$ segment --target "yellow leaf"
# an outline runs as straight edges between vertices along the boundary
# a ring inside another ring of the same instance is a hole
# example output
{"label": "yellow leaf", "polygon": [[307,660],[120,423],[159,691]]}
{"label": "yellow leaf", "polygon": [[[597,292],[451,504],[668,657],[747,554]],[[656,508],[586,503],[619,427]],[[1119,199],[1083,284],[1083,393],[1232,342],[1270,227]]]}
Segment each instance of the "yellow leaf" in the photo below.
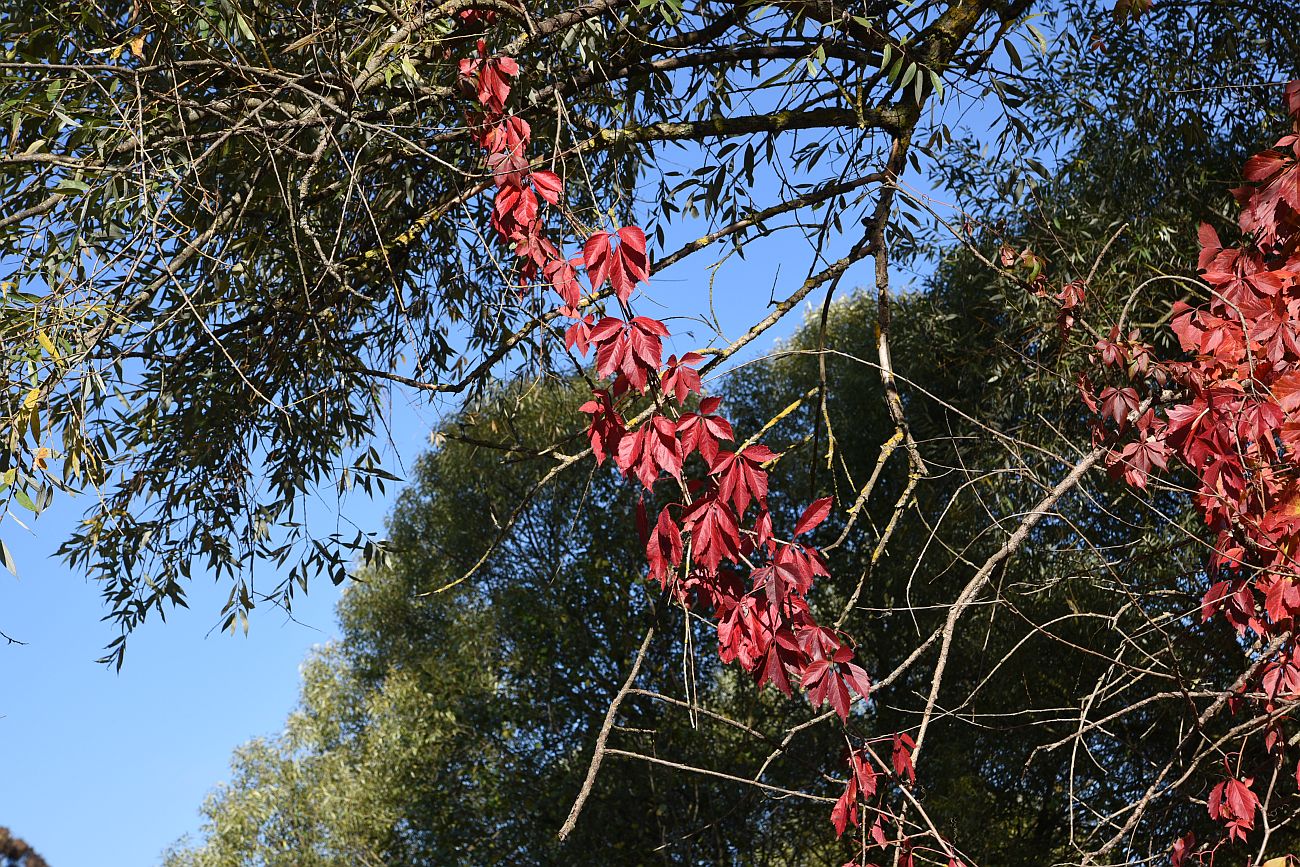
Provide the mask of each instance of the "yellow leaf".
{"label": "yellow leaf", "polygon": [[60,355],[55,344],[45,332],[41,331],[36,334],[38,342],[46,352],[57,360],[60,359]]}
{"label": "yellow leaf", "polygon": [[32,409],[39,401],[41,394],[40,388],[32,388],[27,394],[24,399],[23,405],[24,409]]}

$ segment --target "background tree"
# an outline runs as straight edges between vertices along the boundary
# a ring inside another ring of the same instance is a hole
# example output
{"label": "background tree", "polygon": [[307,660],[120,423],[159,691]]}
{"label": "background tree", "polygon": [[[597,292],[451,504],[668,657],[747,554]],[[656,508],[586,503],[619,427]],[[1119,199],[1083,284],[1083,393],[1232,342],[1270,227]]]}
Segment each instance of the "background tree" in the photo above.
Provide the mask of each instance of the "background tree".
{"label": "background tree", "polygon": [[6,867],[47,867],[45,860],[38,854],[23,840],[13,836],[7,828],[0,827],[0,857]]}
{"label": "background tree", "polygon": [[[567,847],[554,838],[586,768],[593,739],[646,624],[664,605],[642,581],[631,502],[613,475],[584,464],[538,499],[476,577],[442,594],[481,555],[484,535],[461,519],[467,513],[496,515],[513,503],[545,467],[528,458],[560,431],[570,403],[521,384],[443,428],[444,445],[420,463],[416,488],[405,493],[391,524],[393,563],[350,588],[339,610],[345,636],[309,666],[300,709],[280,739],[253,742],[235,755],[233,780],[208,800],[204,843],[171,854],[172,865],[286,863],[317,852],[321,863],[570,863],[577,852],[620,863],[843,864],[822,817],[778,790],[823,791],[840,764],[833,730],[808,733],[788,752],[772,752],[782,730],[799,725],[806,712],[772,691],[757,694],[716,658],[709,628],[658,640],[642,666],[641,693],[625,703],[611,746],[670,764],[622,762],[604,773]],[[1155,660],[1167,650],[1139,627],[1144,619],[1179,606],[1161,599],[1174,586],[1185,604],[1197,596],[1185,577],[1198,569],[1200,552],[1166,525],[1145,526],[1143,506],[1105,492],[1084,492],[999,581],[1000,606],[955,645],[946,694],[954,697],[919,776],[927,804],[973,864],[1068,863],[1074,851],[1068,790],[1073,783],[1094,809],[1121,807],[1179,734],[1177,713],[1139,714],[1110,729],[1106,763],[1071,769],[1067,743],[1079,723],[1065,711],[1136,647]],[[994,386],[973,402],[970,381],[987,370],[938,353],[912,369],[929,397],[912,417],[918,439],[944,472],[898,520],[885,559],[874,555],[908,475],[886,470],[876,507],[859,518],[878,532],[834,552],[847,574],[866,578],[854,614],[872,670],[894,671],[941,612],[962,562],[941,553],[933,565],[925,549],[956,550],[975,560],[991,509],[1014,514],[1024,497],[1023,482],[1007,473],[973,478],[959,468],[1006,446],[969,422],[971,410],[1018,412],[1024,390]],[[827,348],[828,413],[836,437],[836,485],[849,490],[874,469],[871,448],[892,430],[874,369],[856,360],[868,350],[876,300],[859,294],[830,308],[824,329],[816,317],[773,360],[751,369],[729,397],[742,424],[768,419],[819,374],[817,345]],[[938,294],[900,303],[899,350],[921,360],[917,347],[937,345],[936,329],[981,328],[978,318],[958,317]],[[812,399],[780,422],[780,439],[806,445],[788,453],[773,476],[775,491],[798,491],[808,483],[813,437],[822,417]],[[906,730],[924,712],[928,670],[912,669],[859,723],[868,731]],[[1234,643],[1220,630],[1181,636],[1184,677],[1213,682],[1234,674]],[[1203,819],[1203,808],[1183,803],[1160,817],[1152,846]],[[739,796],[740,780],[720,780],[709,772],[749,778],[777,787]],[[829,588],[819,607],[839,612],[853,587]],[[1139,680],[1098,706],[1121,706],[1147,685]],[[1115,566],[1110,550],[1133,550],[1132,566]],[[836,538],[845,522],[832,520],[824,532]],[[1099,520],[1094,507],[1105,496],[1109,514]],[[699,707],[694,726],[683,705]]]}
{"label": "background tree", "polygon": [[[775,801],[757,798],[736,804],[733,783],[645,763],[622,763],[614,776],[601,782],[587,818],[563,846],[555,837],[585,772],[593,737],[637,652],[646,621],[664,618],[665,601],[643,577],[632,505],[618,476],[590,461],[577,465],[531,500],[512,535],[471,578],[446,591],[485,551],[484,529],[465,514],[497,519],[509,511],[547,469],[535,448],[566,431],[579,386],[518,383],[468,408],[439,431],[445,444],[422,459],[389,524],[394,554],[388,568],[370,570],[348,589],[338,609],[344,638],[315,656],[306,670],[301,706],[280,738],[252,742],[235,755],[233,781],[215,793],[206,807],[208,839],[197,849],[172,853],[170,864],[429,864],[572,863],[576,856],[611,863],[788,863],[797,855],[830,863],[834,839]],[[734,771],[759,766],[770,747],[739,728],[643,696],[628,702],[616,736],[675,763],[717,762]],[[696,687],[695,701],[718,705],[755,723],[795,719],[801,709],[779,696],[756,693],[709,653],[686,643],[680,629],[665,628],[642,665],[655,684],[682,698],[684,676]],[[692,642],[708,642],[707,630],[692,626]]]}
{"label": "background tree", "polygon": [[[1240,87],[1232,83],[1283,81],[1297,75],[1294,58],[1274,48],[1295,42],[1296,33],[1273,9],[1225,3],[1202,7],[1168,5],[1143,18],[1141,26],[1103,33],[1080,30],[1067,35],[1037,75],[1028,77],[1025,99],[1039,131],[1061,172],[1029,191],[1019,158],[992,160],[966,145],[966,159],[945,162],[959,170],[948,176],[955,193],[979,215],[986,250],[1001,242],[1045,256],[1060,285],[1090,271],[1098,251],[1110,243],[1089,286],[1085,322],[1073,331],[1079,345],[1094,344],[1115,323],[1138,330],[1165,358],[1182,355],[1168,324],[1174,300],[1196,303],[1208,295],[1193,267],[1200,247],[1188,224],[1207,222],[1231,237],[1238,209],[1227,191],[1240,184],[1240,168],[1248,156],[1273,143],[1289,123],[1276,86]],[[1185,560],[1168,585],[1157,580],[1149,592],[1165,592],[1175,586],[1187,594],[1168,619],[1179,666],[1199,658],[1186,628],[1201,620],[1195,606],[1208,581],[1198,568],[1207,553],[1199,519],[1187,520],[1186,493],[1196,481],[1180,476],[1149,499],[1159,515],[1126,519],[1180,528],[1154,550],[1158,558],[1180,549]],[[1040,373],[1036,380],[1060,407],[1070,407],[1077,374],[1089,371],[1083,354],[1060,351],[1049,320],[1023,336]],[[970,280],[984,283],[991,302],[974,314],[991,322],[1007,321],[996,305],[1041,309],[1056,303],[1023,291],[1001,291],[988,269],[968,256],[956,256],[941,271],[934,292]],[[1191,778],[1189,788],[1199,800],[1209,796],[1213,781],[1189,770],[1196,767],[1195,750],[1175,737],[1165,744]],[[1217,838],[1204,813],[1191,805],[1162,832],[1170,838],[1193,826],[1203,841]],[[1183,695],[1158,712],[1149,695],[1145,712],[1131,716],[1157,727],[1193,719],[1177,708]],[[1112,567],[1142,582],[1152,577],[1150,556],[1125,557],[1110,547]],[[1146,794],[1147,774],[1117,780],[1132,802]],[[990,358],[991,376],[1015,375],[1004,354]],[[1119,736],[1090,742],[1088,749],[1128,749]],[[1051,414],[1050,405],[1035,402],[1020,409],[1019,418]],[[1207,739],[1244,722],[1239,718],[1215,720]],[[1295,851],[1296,843],[1269,843],[1257,856]],[[1096,680],[1097,695],[1117,687],[1114,674]],[[1232,681],[1203,673],[1193,679],[1203,686]],[[1218,645],[1226,660],[1238,652],[1229,644]],[[1125,69],[1122,86],[1113,85],[1117,69]],[[1184,707],[1211,705],[1213,697]],[[1091,38],[1105,46],[1088,50]]]}

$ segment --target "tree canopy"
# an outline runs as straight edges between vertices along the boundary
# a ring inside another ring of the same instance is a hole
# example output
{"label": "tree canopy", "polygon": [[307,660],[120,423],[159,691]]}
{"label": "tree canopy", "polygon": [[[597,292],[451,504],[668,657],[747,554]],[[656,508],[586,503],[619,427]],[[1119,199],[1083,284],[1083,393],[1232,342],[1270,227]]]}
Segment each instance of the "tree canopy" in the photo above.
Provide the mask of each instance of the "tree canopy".
{"label": "tree canopy", "polygon": [[0,857],[6,867],[47,867],[45,860],[28,844],[23,840],[14,836],[7,828],[0,827]]}
{"label": "tree canopy", "polygon": [[[925,102],[947,74],[981,77],[992,47],[1020,22],[1029,0],[890,4],[861,16],[819,2],[663,3],[479,4],[451,1],[419,7],[258,5],[20,4],[0,22],[9,120],[1,132],[3,182],[8,446],[4,465],[10,503],[41,508],[64,486],[97,486],[103,494],[65,550],[71,561],[98,576],[114,617],[127,631],[153,609],[183,600],[185,577],[200,567],[231,578],[230,626],[262,596],[285,603],[312,573],[341,579],[352,552],[372,553],[364,538],[311,539],[298,518],[311,490],[349,476],[364,486],[388,477],[374,450],[386,388],[395,384],[436,395],[481,391],[500,363],[554,364],[548,301],[481,241],[492,205],[482,192],[492,184],[464,118],[475,106],[461,94],[459,62],[484,35],[525,69],[512,115],[525,122],[560,173],[587,188],[588,200],[563,215],[576,231],[629,219],[639,189],[666,203],[661,225],[678,209],[705,216],[709,228],[701,243],[654,255],[656,272],[717,241],[741,243],[779,215],[814,206],[850,226],[875,205],[859,199],[880,176],[890,140],[911,141]],[[820,267],[779,308],[786,311],[863,255],[852,240],[829,274]],[[261,560],[284,567],[284,581],[271,590],[247,587],[247,567]],[[696,166],[678,181],[658,169],[657,159],[683,142]],[[753,186],[781,157],[785,180]]]}

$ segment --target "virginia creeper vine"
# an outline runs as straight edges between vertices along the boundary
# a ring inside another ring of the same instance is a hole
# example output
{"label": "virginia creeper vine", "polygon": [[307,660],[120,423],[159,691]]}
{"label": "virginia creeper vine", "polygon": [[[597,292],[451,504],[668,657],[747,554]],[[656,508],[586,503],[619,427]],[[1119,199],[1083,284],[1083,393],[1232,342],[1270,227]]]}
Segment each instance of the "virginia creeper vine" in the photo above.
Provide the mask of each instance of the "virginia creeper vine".
{"label": "virginia creeper vine", "polygon": [[[1294,129],[1272,148],[1250,158],[1244,168],[1245,185],[1232,191],[1240,207],[1240,241],[1228,247],[1210,225],[1201,225],[1198,270],[1209,287],[1209,300],[1195,309],[1182,301],[1175,303],[1171,327],[1188,359],[1159,362],[1137,331],[1123,332],[1123,319],[1095,344],[1095,359],[1107,383],[1098,389],[1087,378],[1079,382],[1083,400],[1099,418],[1094,427],[1095,442],[1113,444],[1107,462],[1112,475],[1144,491],[1153,473],[1180,466],[1195,479],[1194,504],[1214,538],[1206,570],[1211,581],[1199,607],[1202,622],[1221,615],[1246,642],[1253,635],[1252,667],[1227,701],[1233,714],[1250,707],[1270,722],[1222,746],[1223,768],[1207,799],[1208,815],[1223,826],[1224,837],[1202,849],[1190,832],[1174,844],[1173,867],[1197,861],[1210,865],[1221,845],[1249,839],[1268,800],[1260,794],[1299,736],[1291,712],[1300,693],[1300,644],[1294,634],[1300,609],[1297,556],[1300,551],[1300,82],[1292,82],[1284,95]],[[1079,285],[1059,296],[1062,329],[1071,327],[1087,287]]]}
{"label": "virginia creeper vine", "polygon": [[[586,234],[577,253],[568,257],[548,234],[544,205],[563,212],[564,180],[555,173],[535,168],[527,157],[532,134],[528,122],[506,111],[512,83],[521,73],[515,58],[492,55],[480,38],[476,56],[459,61],[460,81],[478,109],[466,118],[484,152],[495,189],[490,223],[497,240],[514,251],[523,284],[542,279],[558,296],[557,312],[569,319],[565,347],[585,356],[594,349],[596,373],[611,382],[578,409],[588,418],[587,435],[598,464],[608,460],[643,487],[637,514],[646,553],[648,577],[682,606],[711,615],[716,624],[721,660],[737,664],[762,687],[769,682],[788,696],[801,688],[815,709],[828,705],[846,723],[855,700],[868,698],[872,684],[845,634],[817,623],[807,597],[817,579],[830,577],[822,553],[804,538],[830,515],[831,498],[818,499],[806,508],[787,539],[777,534],[768,505],[768,463],[779,456],[763,443],[739,441],[730,420],[719,414],[720,399],[705,395],[696,366],[704,357],[695,352],[663,359],[663,340],[671,335],[664,322],[632,312],[635,289],[650,279],[645,232],[635,224]],[[910,735],[886,736],[893,754],[887,769],[867,744],[847,752],[848,780],[830,816],[838,834],[862,823],[859,807],[885,791],[877,780],[891,771],[901,786],[915,783]],[[897,847],[903,867],[912,865],[912,844],[902,831],[887,832],[892,816],[882,806],[870,828],[871,846]],[[652,410],[638,421],[625,418],[624,409],[637,398],[652,400]],[[493,11],[465,10],[459,16],[465,24],[491,25]],[[622,316],[588,313],[612,291]],[[646,504],[657,496],[668,499],[652,517]],[[692,475],[688,459],[697,453],[703,470]],[[951,851],[946,853],[951,867],[962,865]]]}

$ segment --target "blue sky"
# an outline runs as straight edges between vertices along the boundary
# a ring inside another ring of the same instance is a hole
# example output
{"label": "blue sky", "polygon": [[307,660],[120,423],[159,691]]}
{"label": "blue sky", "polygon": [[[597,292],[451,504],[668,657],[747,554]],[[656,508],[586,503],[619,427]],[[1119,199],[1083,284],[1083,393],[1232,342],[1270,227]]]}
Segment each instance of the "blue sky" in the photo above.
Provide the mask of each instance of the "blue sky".
{"label": "blue sky", "polygon": [[[198,577],[189,591],[190,607],[149,623],[133,636],[120,674],[93,662],[114,634],[95,587],[50,556],[81,514],[78,501],[60,498],[25,532],[5,518],[4,537],[19,565],[19,579],[0,571],[0,629],[27,644],[0,648],[0,762],[8,778],[0,794],[0,822],[35,847],[55,867],[127,867],[155,863],[166,846],[200,827],[198,809],[207,791],[227,777],[231,750],[251,737],[276,733],[298,700],[299,665],[309,649],[338,635],[333,610],[340,589],[320,580],[296,604],[292,620],[276,610],[257,610],[248,636],[213,632],[227,589]],[[783,298],[804,280],[810,258],[807,243],[791,231],[756,243],[745,260],[731,255],[714,276],[715,308],[728,336],[734,337],[760,317],[770,297]],[[655,277],[638,311],[663,318],[700,310],[707,299],[716,246]],[[387,455],[409,462],[426,447],[438,413],[417,396],[394,394]],[[379,530],[399,486],[391,485],[386,499],[366,500],[355,494],[343,513],[362,530]],[[803,317],[807,303],[743,353],[742,360],[768,352],[777,338],[790,334]],[[861,263],[841,282],[840,296],[871,280],[869,263]],[[690,222],[674,227],[667,249],[700,234]],[[679,353],[702,345],[711,336],[697,329],[695,339],[679,338],[671,348]],[[837,238],[827,252],[832,259],[844,254],[846,243]],[[317,508],[317,519],[327,532],[336,517]],[[755,199],[769,205],[774,197],[758,188]],[[908,278],[899,274],[895,287],[906,292]],[[676,333],[685,330],[684,322],[668,322]]]}

